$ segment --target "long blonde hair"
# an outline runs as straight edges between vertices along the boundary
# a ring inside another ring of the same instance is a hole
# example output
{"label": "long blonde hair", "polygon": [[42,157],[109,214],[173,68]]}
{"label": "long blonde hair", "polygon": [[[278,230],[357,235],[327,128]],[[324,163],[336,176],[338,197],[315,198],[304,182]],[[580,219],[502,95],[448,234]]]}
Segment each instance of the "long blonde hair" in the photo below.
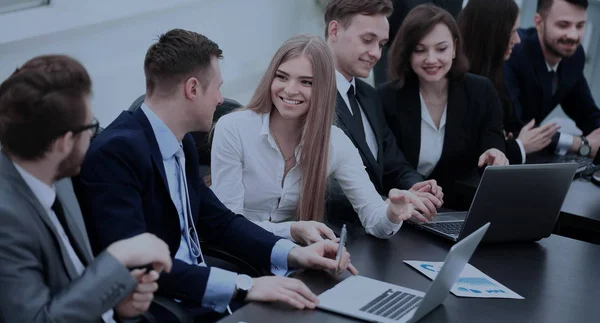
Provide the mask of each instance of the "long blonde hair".
{"label": "long blonde hair", "polygon": [[301,141],[303,145],[299,163],[301,174],[301,186],[300,197],[296,213],[296,219],[306,221],[311,220],[322,221],[325,209],[325,198],[327,178],[327,164],[329,152],[330,136],[335,110],[336,89],[335,72],[333,56],[324,40],[318,37],[309,35],[298,35],[287,40],[274,55],[266,72],[260,81],[254,94],[246,109],[261,113],[271,113],[273,106],[271,91],[271,86],[277,70],[281,64],[293,58],[303,55],[308,58],[312,65],[313,70],[312,91],[309,109],[304,119],[302,130]]}

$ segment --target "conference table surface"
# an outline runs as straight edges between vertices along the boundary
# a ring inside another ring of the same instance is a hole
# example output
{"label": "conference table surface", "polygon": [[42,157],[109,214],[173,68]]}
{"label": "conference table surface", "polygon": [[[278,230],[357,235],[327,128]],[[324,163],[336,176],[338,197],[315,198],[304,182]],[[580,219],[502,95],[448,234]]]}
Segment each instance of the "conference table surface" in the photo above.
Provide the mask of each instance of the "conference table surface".
{"label": "conference table surface", "polygon": [[587,179],[577,179],[572,182],[570,189],[564,202],[561,211],[562,213],[587,218],[587,219],[600,222],[600,187],[594,184]]}
{"label": "conference table surface", "polygon": [[580,178],[573,181],[561,209],[561,213],[555,226],[554,233],[583,241],[600,244],[600,187],[594,184],[587,178]]}
{"label": "conference table surface", "polygon": [[[526,299],[522,300],[500,299],[460,298],[450,294],[442,304],[419,322],[595,322],[600,316],[600,307],[597,298],[600,293],[600,280],[597,275],[600,264],[600,246],[556,235],[552,235],[538,242],[489,245],[480,245],[469,263]],[[364,276],[422,291],[426,291],[431,281],[411,267],[405,264],[403,260],[442,261],[453,243],[405,224],[398,234],[389,240],[382,240],[366,235],[361,228],[351,228],[347,244],[353,263]],[[355,319],[321,310],[296,310],[282,304],[250,303],[220,322],[351,322]],[[313,292],[320,294],[348,276],[348,272],[337,278],[320,271],[302,271],[295,276],[305,282]]]}

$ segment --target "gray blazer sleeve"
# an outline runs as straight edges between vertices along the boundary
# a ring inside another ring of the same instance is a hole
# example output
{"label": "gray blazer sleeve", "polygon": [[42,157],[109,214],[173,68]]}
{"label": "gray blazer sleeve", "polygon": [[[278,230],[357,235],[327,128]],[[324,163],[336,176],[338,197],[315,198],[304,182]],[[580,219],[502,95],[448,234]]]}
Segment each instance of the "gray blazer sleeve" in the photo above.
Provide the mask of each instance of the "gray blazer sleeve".
{"label": "gray blazer sleeve", "polygon": [[[0,206],[1,227],[0,232],[0,313],[3,317],[0,321],[9,322],[98,322],[102,314],[114,307],[135,289],[137,283],[126,268],[107,252],[100,254],[87,268],[80,277],[64,286],[49,286],[50,277],[54,275],[67,275],[61,259],[45,259],[49,256],[43,252],[38,230],[34,227],[28,226],[24,217],[4,206]],[[50,272],[48,267],[63,270]],[[55,241],[48,241],[44,243],[55,245]],[[47,265],[53,263],[54,267]]]}

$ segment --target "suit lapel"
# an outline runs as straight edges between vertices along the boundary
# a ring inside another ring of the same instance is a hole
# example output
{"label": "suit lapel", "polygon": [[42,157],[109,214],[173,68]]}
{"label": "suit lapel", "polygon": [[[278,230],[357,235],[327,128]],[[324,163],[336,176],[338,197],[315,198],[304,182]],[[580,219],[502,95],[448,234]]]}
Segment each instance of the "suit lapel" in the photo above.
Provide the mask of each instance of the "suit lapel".
{"label": "suit lapel", "polygon": [[71,241],[73,248],[86,268],[92,261],[92,253],[80,208],[75,197],[70,179],[60,180],[56,185],[57,195],[62,204],[68,227],[63,229],[68,230],[75,241]]}
{"label": "suit lapel", "polygon": [[151,125],[144,113],[142,109],[137,109],[132,113],[134,118],[138,121],[143,128],[149,144],[151,152],[152,159],[154,166],[158,171],[165,189],[169,193],[169,188],[165,172],[164,165],[161,152],[153,130]]}
{"label": "suit lapel", "polygon": [[[199,213],[197,199],[198,183],[195,181],[200,178],[198,166],[198,157],[193,139],[191,134],[186,134],[182,140],[186,163],[186,173],[192,217],[196,221]],[[133,116],[142,126],[147,137],[151,152],[152,160],[154,167],[158,170],[166,193],[170,194],[163,161],[162,155],[152,127],[142,109],[138,109],[133,112]],[[170,195],[167,195],[170,202],[175,215],[179,216],[175,205],[171,200]]]}
{"label": "suit lapel", "polygon": [[[444,142],[441,156],[438,165],[443,165],[447,164],[446,159],[450,156],[457,155],[453,152],[460,148],[455,145],[466,142],[467,138],[463,138],[465,131],[463,131],[467,109],[467,98],[464,87],[461,81],[451,81],[449,85],[447,105],[446,116],[446,121]],[[437,171],[437,165],[433,170],[432,174]]]}
{"label": "suit lapel", "polygon": [[407,134],[402,136],[402,151],[410,164],[416,169],[417,168],[420,155],[421,135],[421,105],[418,85],[415,81],[405,85],[407,89],[396,91],[398,97],[395,101],[402,105],[405,107],[397,107],[398,111],[404,111],[398,119],[401,129],[403,134]]}
{"label": "suit lapel", "polygon": [[52,222],[47,212],[43,207],[37,198],[15,168],[11,161],[4,153],[0,153],[0,171],[6,179],[12,182],[15,190],[19,192],[32,207],[37,217],[39,217],[53,236],[60,250],[63,264],[67,273],[71,280],[74,280],[80,276],[70,258],[66,248],[63,244],[59,234]]}
{"label": "suit lapel", "polygon": [[365,140],[358,140],[358,132],[361,130],[354,126],[353,117],[350,112],[338,90],[337,94],[336,105],[336,111],[338,119],[343,126],[342,128],[347,135],[358,149],[360,153],[362,158],[367,161],[369,167],[379,171],[379,165],[373,156]]}
{"label": "suit lapel", "polygon": [[[529,50],[532,56],[530,60],[534,65],[534,69],[537,80],[537,84],[541,85],[543,96],[542,98],[543,104],[537,105],[539,110],[545,107],[553,107],[552,102],[552,79],[549,74],[547,65],[541,49],[541,45],[538,37],[536,33],[531,44],[533,50]],[[546,115],[552,111],[537,111],[536,115]],[[539,123],[543,120],[538,120]]]}
{"label": "suit lapel", "polygon": [[382,134],[382,129],[379,127],[375,127],[382,121],[378,119],[374,107],[376,107],[376,102],[374,102],[374,98],[371,97],[366,94],[361,83],[357,81],[356,83],[357,93],[357,98],[361,107],[365,114],[368,120],[369,124],[375,135],[377,144],[379,144],[383,141]]}

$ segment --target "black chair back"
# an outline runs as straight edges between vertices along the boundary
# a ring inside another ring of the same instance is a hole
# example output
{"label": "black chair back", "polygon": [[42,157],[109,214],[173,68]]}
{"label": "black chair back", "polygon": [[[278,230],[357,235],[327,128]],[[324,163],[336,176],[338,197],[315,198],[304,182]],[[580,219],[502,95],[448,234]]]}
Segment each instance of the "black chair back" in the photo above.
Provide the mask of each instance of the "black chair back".
{"label": "black chair back", "polygon": [[[199,163],[201,167],[201,175],[208,175],[208,167],[210,167],[211,151],[212,140],[208,132],[197,131],[199,132],[191,132],[195,142],[199,157]],[[220,117],[242,106],[240,103],[232,99],[224,98],[224,102],[216,107],[213,117],[213,124],[217,122]],[[145,95],[141,95],[132,103],[128,109],[128,111],[135,111],[141,106],[145,99]]]}

